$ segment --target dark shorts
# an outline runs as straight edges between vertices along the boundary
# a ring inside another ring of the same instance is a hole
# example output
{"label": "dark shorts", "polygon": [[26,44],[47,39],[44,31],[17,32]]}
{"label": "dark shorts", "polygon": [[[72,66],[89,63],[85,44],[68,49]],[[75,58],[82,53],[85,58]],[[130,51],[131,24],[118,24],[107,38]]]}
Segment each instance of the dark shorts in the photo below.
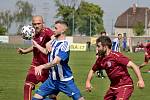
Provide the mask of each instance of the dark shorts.
{"label": "dark shorts", "polygon": [[109,89],[106,94],[104,98],[104,100],[129,100],[130,97],[134,89],[134,87],[132,86],[121,86],[123,87],[115,88],[109,88]]}
{"label": "dark shorts", "polygon": [[145,60],[143,61],[148,63],[149,59],[150,59],[150,55],[145,55]]}
{"label": "dark shorts", "polygon": [[28,71],[25,82],[27,83],[30,82],[28,83],[38,84],[39,82],[43,82],[47,79],[49,75],[49,71],[48,70],[44,70],[42,71],[42,75],[41,76],[37,75],[35,75],[35,71],[33,66],[32,68],[32,64],[31,67]]}

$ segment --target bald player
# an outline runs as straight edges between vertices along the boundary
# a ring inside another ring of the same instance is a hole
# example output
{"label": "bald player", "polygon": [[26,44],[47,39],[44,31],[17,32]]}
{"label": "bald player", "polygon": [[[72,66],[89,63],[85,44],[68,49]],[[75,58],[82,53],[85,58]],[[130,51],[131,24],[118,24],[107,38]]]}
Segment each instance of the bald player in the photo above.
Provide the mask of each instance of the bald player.
{"label": "bald player", "polygon": [[[31,100],[32,90],[34,90],[36,84],[40,83],[38,82],[43,82],[48,78],[49,72],[48,70],[44,70],[43,69],[42,74],[41,76],[35,75],[35,71],[33,66],[38,66],[42,64],[44,64],[48,62],[48,57],[47,55],[43,53],[35,47],[33,45],[30,47],[25,49],[21,48],[18,48],[17,51],[19,54],[27,54],[33,52],[33,55],[32,62],[29,69],[25,80],[24,87],[24,100]],[[51,36],[53,36],[53,31],[48,28],[44,27],[44,23],[43,18],[42,16],[33,16],[32,19],[32,24],[35,29],[35,36],[33,38],[34,42],[35,41],[41,46],[45,48],[46,47],[46,43],[51,40]]]}

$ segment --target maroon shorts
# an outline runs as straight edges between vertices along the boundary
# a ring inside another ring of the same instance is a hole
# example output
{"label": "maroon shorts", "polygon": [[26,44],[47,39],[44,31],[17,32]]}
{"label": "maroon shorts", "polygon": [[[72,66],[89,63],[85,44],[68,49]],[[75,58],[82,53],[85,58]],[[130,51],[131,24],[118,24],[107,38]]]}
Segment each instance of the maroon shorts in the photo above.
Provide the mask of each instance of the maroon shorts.
{"label": "maroon shorts", "polygon": [[28,72],[25,82],[29,82],[34,84],[38,84],[39,82],[43,82],[48,78],[49,72],[48,70],[44,70],[42,71],[42,75],[41,76],[39,75],[35,75],[35,71],[33,66],[32,68],[32,64],[31,67],[28,71]]}
{"label": "maroon shorts", "polygon": [[134,87],[130,85],[128,86],[123,86],[116,88],[112,88],[110,87],[106,94],[104,98],[104,100],[129,100],[130,97],[134,89]]}
{"label": "maroon shorts", "polygon": [[148,63],[149,59],[150,59],[150,55],[145,55],[145,60],[143,61]]}

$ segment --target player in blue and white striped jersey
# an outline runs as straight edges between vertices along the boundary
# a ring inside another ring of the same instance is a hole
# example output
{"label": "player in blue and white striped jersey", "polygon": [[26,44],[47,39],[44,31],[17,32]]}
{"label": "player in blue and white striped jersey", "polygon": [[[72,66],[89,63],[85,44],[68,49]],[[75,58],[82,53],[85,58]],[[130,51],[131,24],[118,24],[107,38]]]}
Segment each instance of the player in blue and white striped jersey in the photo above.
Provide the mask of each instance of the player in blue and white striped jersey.
{"label": "player in blue and white striped jersey", "polygon": [[122,38],[122,34],[118,34],[118,37],[113,40],[112,43],[112,50],[118,52],[120,52],[120,43],[121,45],[120,41]]}
{"label": "player in blue and white striped jersey", "polygon": [[56,94],[56,95],[60,92],[62,92],[66,94],[67,96],[72,97],[73,100],[84,100],[84,98],[82,97],[80,92],[76,85],[75,85],[71,69],[68,64],[69,60],[69,57],[70,53],[68,41],[65,39],[65,35],[64,33],[67,29],[68,28],[66,23],[63,21],[58,21],[55,23],[54,36],[55,34],[55,39],[52,41],[51,41],[49,45],[51,46],[51,52],[49,56],[49,60],[50,62],[43,65],[42,65],[35,67],[35,72],[37,75],[41,75],[42,70],[45,69],[49,69],[50,73],[49,72],[49,77],[39,88],[36,92],[32,100],[41,100],[47,96],[47,95]]}

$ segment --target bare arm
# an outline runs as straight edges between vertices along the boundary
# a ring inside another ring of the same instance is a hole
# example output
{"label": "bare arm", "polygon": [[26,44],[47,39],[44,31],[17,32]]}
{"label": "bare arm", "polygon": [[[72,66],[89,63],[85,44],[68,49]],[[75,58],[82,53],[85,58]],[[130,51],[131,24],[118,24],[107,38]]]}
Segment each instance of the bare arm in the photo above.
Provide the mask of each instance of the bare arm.
{"label": "bare arm", "polygon": [[95,72],[91,69],[90,70],[87,77],[86,82],[86,87],[85,87],[87,91],[91,92],[92,84],[91,86],[91,81]]}
{"label": "bare arm", "polygon": [[140,88],[144,88],[145,86],[141,73],[139,67],[131,61],[129,61],[129,64],[128,62],[127,66],[132,68],[134,71],[138,79],[137,86]]}
{"label": "bare arm", "polygon": [[17,51],[19,54],[25,54],[29,53],[33,51],[33,46],[30,47],[26,49],[18,48]]}
{"label": "bare arm", "polygon": [[44,48],[37,43],[36,41],[32,40],[33,44],[33,46],[39,49],[42,53],[47,54],[48,54],[48,50],[45,48]]}
{"label": "bare arm", "polygon": [[42,70],[45,69],[49,69],[49,68],[54,66],[60,63],[61,59],[60,57],[56,56],[53,61],[50,62],[39,66],[35,67],[35,74],[37,75],[41,75]]}

